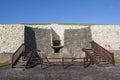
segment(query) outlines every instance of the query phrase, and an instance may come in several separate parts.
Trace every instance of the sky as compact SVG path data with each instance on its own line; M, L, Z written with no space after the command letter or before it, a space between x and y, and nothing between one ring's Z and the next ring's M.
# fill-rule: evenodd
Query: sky
M120 24L120 0L0 0L0 24L8 24L25 23L68 23L85 24Z

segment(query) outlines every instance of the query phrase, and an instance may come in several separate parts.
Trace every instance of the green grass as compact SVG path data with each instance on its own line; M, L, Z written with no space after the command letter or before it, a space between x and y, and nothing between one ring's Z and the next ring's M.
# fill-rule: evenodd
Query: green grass
M109 25L107 24L96 24L84 23L58 23L60 22L56 23L58 22L55 22L51 23L20 23L20 24L33 25L48 25L53 24L66 25L73 25L86 26L99 25Z
M120 58L115 58L115 63L120 64Z
M11 62L8 61L0 63L0 67L7 66L11 64L9 63Z

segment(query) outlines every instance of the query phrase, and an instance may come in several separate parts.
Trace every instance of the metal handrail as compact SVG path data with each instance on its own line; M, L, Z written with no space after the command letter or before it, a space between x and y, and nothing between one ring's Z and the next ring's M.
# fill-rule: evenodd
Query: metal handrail
M91 46L92 50L99 54L102 54L100 55L114 65L115 63L114 58L114 54L110 52L104 48L94 41L89 42L91 43Z
M81 50L85 52L87 61L88 61L88 56L90 60L90 63L87 65L85 65L85 57L84 60L84 66L85 68L88 67L92 62L94 65L94 62L97 66L99 63L93 55L90 55L92 54L88 51L89 50L84 48Z
M12 56L12 68L18 60L22 54L22 53L25 49L24 42L15 52Z

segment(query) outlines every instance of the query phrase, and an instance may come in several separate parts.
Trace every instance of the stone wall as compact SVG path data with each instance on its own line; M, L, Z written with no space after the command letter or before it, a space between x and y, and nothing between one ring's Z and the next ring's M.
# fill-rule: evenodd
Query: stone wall
M119 50L120 52L120 26L118 25L94 25L96 26L91 26L92 38L92 39L98 43L103 47L108 50L115 53L115 57L118 57L118 54L120 54Z
M10 24L8 25L0 25L0 53L14 53L19 46L23 43L24 43L24 25L18 24L12 24L14 25Z
M61 45L64 46L64 33L66 29L71 29L69 30L75 29L79 29L84 28L89 26L85 26L73 25L62 25L56 24L52 24L48 27L52 28L53 32L54 30L54 35L55 37L52 39L60 39L61 41ZM55 35L55 34L56 34L57 35Z
M7 25L8 24L4 25L0 25L0 62L9 61L11 61L12 52L13 54L21 44L24 43L24 25L18 24L11 24Z
M39 49L41 50L43 54L50 58L58 58L62 57L66 55L66 58L67 56L68 58L70 52L71 50L73 54L73 52L77 53L73 56L73 55L69 57L77 57L77 56L80 57L84 54L81 53L83 53L81 49L83 48L81 47L87 47L89 46L85 46L83 45L84 43L90 45L88 44L89 40L89 38L87 42L86 40L89 36L91 41L91 36L89 35L92 35L88 33L90 33L90 28L87 26L70 25L64 25L53 24L49 25L25 25L27 26L31 29L29 30L34 36L33 38L32 36L32 41L34 41L30 43L34 43L36 47L33 48ZM61 45L65 47L59 51L61 52L57 53L54 53L54 50L50 47L54 45L53 44L52 41L55 40L61 40ZM66 43L67 41L66 42L64 41L71 38L68 38L71 37L73 37L75 34L77 39L75 41L73 38L71 41L74 40L75 44L74 42L73 44L70 42ZM68 32L67 34L63 34L67 31L65 30L70 30L74 32L70 32L70 33ZM29 32L25 31L26 35L27 33L29 36L27 37L31 37L30 36ZM65 53L66 46L69 50ZM75 46L75 48L69 48L72 45L72 46ZM25 42L25 43L28 42L27 43L31 41L30 39L30 41L26 41ZM69 44L71 43L71 44L70 46L65 44ZM75 45L76 44L79 43L81 43L76 46ZM65 35L70 37L67 37L63 36ZM78 39L81 38L82 38L80 41ZM69 36L69 34L73 34L70 36ZM85 43L83 40L83 39L85 39ZM25 38L25 41L26 40L27 36ZM83 44L82 43L81 45L82 41L84 42ZM85 33L87 32L88 34ZM67 55L65 54L68 54L68 56ZM84 36L82 36L83 34ZM84 38L82 37L86 37Z
M64 56L69 57L67 56L74 57L83 57L84 55L84 54L81 49L84 48L90 48L89 41L93 40L95 41L106 49L112 52L114 52L115 56L115 57L119 58L120 56L120 26L118 25L95 25L88 27L90 26L72 25L53 24L43 25L39 25L13 24L6 24L4 25L0 25L0 51L1 55L0 56L0 60L2 60L4 61L2 57L5 56L9 56L4 53L10 54L8 55L12 56L11 55L10 53L14 53L21 44L24 43L26 44L26 51L33 49L37 49L39 50L50 58L55 58ZM51 47L53 45L52 41L57 39L61 40L61 46L65 46L60 50L60 53L56 54ZM7 60L11 57L6 57L6 61ZM28 47L29 45L29 49Z
M41 52L50 53L52 53L52 49L51 44L52 40L51 42L51 30L49 29L44 29L36 28L32 28L33 32L34 30L36 42L36 46L38 50L41 50Z
M9 62L7 61L11 62L12 54L13 53L0 53L0 63L5 62Z
M78 57L76 58L84 57L84 55L82 51L82 48L90 48L89 41L93 40L92 39L91 30L90 32L90 27L84 27L86 28L76 29L69 29L65 30L64 37L64 49L66 49L68 53L69 54L73 57Z

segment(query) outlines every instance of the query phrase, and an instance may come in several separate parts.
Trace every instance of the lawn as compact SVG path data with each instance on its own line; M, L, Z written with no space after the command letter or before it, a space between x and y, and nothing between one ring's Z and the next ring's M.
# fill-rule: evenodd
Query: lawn
M9 63L11 62L8 61L0 63L0 67L7 66L11 64Z
M115 63L120 64L120 58L115 58Z

